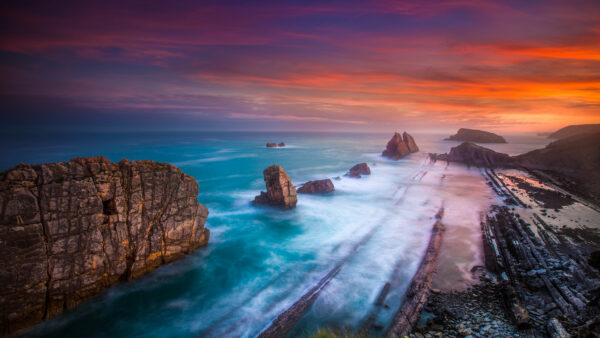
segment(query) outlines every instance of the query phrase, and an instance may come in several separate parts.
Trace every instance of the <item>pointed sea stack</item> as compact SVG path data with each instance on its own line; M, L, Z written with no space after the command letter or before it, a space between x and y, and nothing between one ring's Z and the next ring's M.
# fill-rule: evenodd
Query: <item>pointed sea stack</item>
M409 134L405 132L401 135L397 131L387 144L386 149L382 152L382 156L395 160L398 160L406 156L411 153L418 152L419 149L415 142L413 137Z
M286 209L291 209L295 207L297 202L297 195L296 190L287 174L281 166L277 165L271 165L263 171L264 179L266 186L267 192L261 192L261 194L255 197L254 204L260 204L276 206L280 206Z

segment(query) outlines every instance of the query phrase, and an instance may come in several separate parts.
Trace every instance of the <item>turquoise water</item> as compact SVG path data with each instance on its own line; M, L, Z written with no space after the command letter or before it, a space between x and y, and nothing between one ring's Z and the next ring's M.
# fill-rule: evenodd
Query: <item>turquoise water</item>
M359 330L370 315L375 314L376 323L386 326L398 305L426 245L435 214L442 205L446 207L451 227L447 250L460 264L447 263L448 276L458 280L470 266L480 263L477 231L479 213L493 200L476 169L452 168L428 162L426 152L445 152L458 143L441 141L444 135L414 135L422 151L395 163L378 156L392 134L238 133L194 132L162 133L123 133L3 135L1 169L20 163L66 161L73 157L103 155L113 161L123 159L147 159L172 163L197 180L200 188L199 201L210 209L207 226L211 231L211 240L207 247L135 281L113 287L91 300L26 332L30 337L119 337L254 336L291 305L341 261L345 262L340 272L323 290L316 302L292 331L301 336L321 326ZM311 179L332 178L337 191L326 195L299 195L298 208L288 211L251 205L250 201L264 188L262 170L272 164L281 164L296 185ZM534 136L516 135L508 139L511 144L494 146L499 150L515 154L542 146L548 141ZM357 179L343 177L346 170L358 162L369 162L373 175ZM387 281L393 285L386 301L391 310L374 307L374 302ZM264 148L267 141L285 142L288 147L275 149ZM460 249L452 248L452 237L457 245Z

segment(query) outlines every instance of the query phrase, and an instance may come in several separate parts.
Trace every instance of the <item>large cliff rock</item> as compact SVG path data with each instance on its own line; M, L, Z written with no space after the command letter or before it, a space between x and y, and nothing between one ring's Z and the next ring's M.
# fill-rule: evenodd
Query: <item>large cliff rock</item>
M451 148L451 150L447 156L447 161L463 162L469 165L488 167L495 167L512 165L512 160L509 155L503 153L499 153L487 148L469 142L465 142L458 146Z
M581 125L572 125L562 128L555 132L551 134L547 137L552 138L560 139L578 135L589 133L600 133L600 124L583 124Z
M275 206L280 206L286 209L291 209L295 207L297 202L297 195L296 190L290 179L281 166L277 165L271 165L263 171L264 179L266 186L267 192L261 192L261 194L255 197L254 204L263 204Z
M472 142L479 143L507 143L505 139L501 136L493 133L480 130L469 129L465 128L460 128L456 134L449 137L445 140L462 141Z
M382 152L382 156L387 157L391 159L398 160L406 156L411 153L418 152L419 149L415 142L413 137L409 134L405 132L401 135L396 132L386 145L386 149Z
M324 193L331 192L335 190L333 183L330 179L324 179L320 180L309 181L302 185L297 191L299 193L313 194L320 193Z
M163 264L179 258L208 243L209 231L204 226L208 213L207 208L197 202L198 186L196 181L172 165L150 161L122 161L114 164L102 157L90 158L78 158L65 162L37 165L20 165L0 173L0 286L2 333L6 334L30 326L60 313L95 295L108 286L140 276Z

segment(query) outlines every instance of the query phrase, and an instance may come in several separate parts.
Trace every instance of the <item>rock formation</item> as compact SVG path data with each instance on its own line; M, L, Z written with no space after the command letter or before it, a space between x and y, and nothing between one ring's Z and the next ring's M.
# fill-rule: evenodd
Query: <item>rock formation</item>
M451 149L450 153L444 158L437 158L442 160L444 159L451 162L463 162L469 165L472 165L486 167L492 167L507 166L512 164L512 160L509 155L503 153L499 153L487 148L469 142L465 142L460 145Z
M161 265L181 257L208 243L209 231L204 226L208 213L207 208L197 202L198 186L196 181L172 165L150 161L123 161L112 163L104 157L76 158L71 161L39 165L20 165L0 173L0 286L0 309L3 334L14 332L56 315L97 294L103 289L120 281L126 281L149 272Z
M387 144L386 149L382 152L382 156L387 157L391 159L398 160L406 156L411 153L418 152L419 149L414 140L412 136L405 132L401 135L396 132Z
M271 165L263 171L264 179L266 186L267 192L261 192L261 194L255 197L254 204L263 204L275 206L280 206L286 209L291 209L295 207L297 202L297 197L296 190L287 174L281 166L277 165Z
M589 133L600 133L600 124L584 124L582 125L572 125L562 128L555 132L548 135L548 138L553 138L560 139L572 136Z
M280 142L278 145L278 147L285 147L285 143L284 142Z
M507 143L503 137L493 133L480 130L469 129L465 128L460 128L456 134L449 137L444 140L463 141L481 143Z
M324 179L322 180L308 181L301 187L296 191L299 193L313 194L318 193L325 193L334 191L334 185L330 179Z
M355 165L350 169L347 175L348 176L356 178L360 178L362 174L363 175L370 175L371 173L370 169L368 165L368 164L363 162Z
M266 147L268 148L272 148L277 147L277 144L272 142L267 142Z

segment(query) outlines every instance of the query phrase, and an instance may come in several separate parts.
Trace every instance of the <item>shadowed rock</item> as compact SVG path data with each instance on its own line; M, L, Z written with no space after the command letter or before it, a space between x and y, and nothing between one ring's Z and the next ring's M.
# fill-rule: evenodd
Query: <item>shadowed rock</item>
M284 142L280 142L278 145L278 147L285 147L285 143Z
M325 193L334 191L334 185L330 179L324 179L322 180L308 181L301 187L296 191L299 193L313 194L320 193Z
M493 133L480 130L469 129L465 128L460 128L456 134L449 137L444 140L463 141L481 143L507 143L503 137Z
M362 174L363 175L370 175L371 173L370 169L368 165L369 164L362 162L364 163L361 163L357 164L350 169L347 175L348 176L356 178L360 178Z
M173 165L148 161L123 161L112 163L104 157L76 158L71 161L38 165L20 165L0 173L0 206L3 211L0 217L0 264L2 271L0 275L0 314L3 334L25 328L73 307L119 281L126 281L149 272L161 265L182 257L208 242L209 232L204 226L208 213L208 209L198 202L198 183Z
M267 205L280 206L286 209L291 209L295 207L297 202L297 197L296 190L287 174L281 166L277 165L271 165L263 171L264 179L266 186L267 192L261 192L261 194L255 197L254 203Z
M277 147L277 144L272 142L267 142L266 147L268 148L272 148Z
M386 149L382 152L382 156L387 157L391 159L398 160L406 156L411 153L418 152L419 149L414 140L412 136L405 132L401 135L396 132L386 145Z
M509 155L503 153L499 153L487 148L469 142L465 142L458 146L451 148L450 152L447 156L447 161L463 162L469 165L488 167L506 166L512 164L513 162Z

